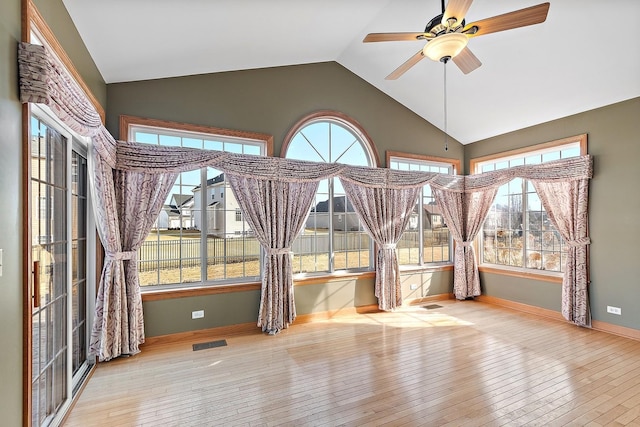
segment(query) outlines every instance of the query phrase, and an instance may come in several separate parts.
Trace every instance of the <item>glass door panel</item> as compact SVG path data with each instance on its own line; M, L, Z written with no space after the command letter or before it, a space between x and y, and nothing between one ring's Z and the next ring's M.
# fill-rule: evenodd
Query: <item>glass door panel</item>
M87 349L89 327L87 314L89 301L94 291L88 287L88 277L95 273L88 271L88 250L95 241L89 236L89 209L86 150L81 144L71 140L35 116L31 120L31 220L32 255L34 276L34 297L31 321L32 346L31 355L32 374L31 378L32 426L58 425L68 409L71 398L85 379L90 367Z
M87 159L77 152L72 151L71 198L71 240L72 252L71 302L72 308L71 312L72 342L72 371L74 378L74 391L77 377L82 377L83 366L86 368L87 356L87 275L87 210L88 201L87 184Z
M50 424L69 396L68 377L68 336L67 332L68 318L68 293L67 289L68 277L67 259L68 249L66 155L69 141L59 133L34 118L32 124L32 221L33 227L32 258L34 262L35 294L36 298L32 313L32 423L39 426Z

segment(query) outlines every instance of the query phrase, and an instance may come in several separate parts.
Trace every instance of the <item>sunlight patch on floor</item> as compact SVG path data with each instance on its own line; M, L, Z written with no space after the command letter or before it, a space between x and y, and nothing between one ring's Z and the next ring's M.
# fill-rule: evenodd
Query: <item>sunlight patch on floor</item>
M473 325L473 323L439 311L433 310L428 311L422 307L414 306L409 307L402 307L392 312L386 312L362 314L356 317L349 317L335 318L327 321L334 323L372 325L382 325L390 327L405 328L426 328L437 327L466 326Z

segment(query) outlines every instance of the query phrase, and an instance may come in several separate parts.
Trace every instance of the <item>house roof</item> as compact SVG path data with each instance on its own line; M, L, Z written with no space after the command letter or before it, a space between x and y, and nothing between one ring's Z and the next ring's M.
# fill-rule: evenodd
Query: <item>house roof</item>
M440 206L435 204L423 204L423 208L425 212L432 215L435 214L440 215L442 214Z
M345 212L345 202L346 196L334 196L333 200L333 204L334 212L335 213ZM324 201L318 202L314 208L314 212L328 212L328 205L329 199ZM351 202L352 201L347 200L347 204L346 209L347 212L355 212L355 210Z
M174 203L173 202L173 206L178 207L180 207L187 203L193 199L193 195L179 194L172 194L171 199Z
M198 1L190 3L163 1L153 3L132 1L62 0L105 81L110 83L331 61L335 61L439 128L443 129L444 76L442 64L424 59L396 81L384 80L387 75L422 48L424 41L362 43L364 36L371 32L421 32L431 18L441 13L441 2L437 0L279 0L275 1L241 0ZM448 134L464 144L640 96L640 42L633 20L640 16L640 0L552 0L546 23L472 38L468 46L484 65L466 76L451 64L447 65ZM471 22L539 4L542 0L518 0L502 1L474 0L466 15L466 21Z
M211 185L224 182L225 178L224 177L224 173L221 173L221 174L213 178L208 179L206 183L207 187L211 186ZM202 186L198 185L193 188L193 191L195 191L201 188L201 187Z

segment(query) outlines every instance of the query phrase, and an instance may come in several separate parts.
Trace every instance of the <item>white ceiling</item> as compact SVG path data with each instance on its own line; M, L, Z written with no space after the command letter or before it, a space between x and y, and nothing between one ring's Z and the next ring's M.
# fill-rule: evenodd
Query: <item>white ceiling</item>
M104 79L108 83L329 61L336 61L439 128L443 130L443 64L424 59L396 81L383 80L387 75L421 48L424 41L361 43L369 32L421 32L429 20L442 11L439 0L126 0L63 0L76 26ZM448 134L464 144L640 96L640 42L636 22L640 15L640 0L552 0L546 23L470 39L469 47L484 65L465 76L451 62L447 67ZM543 0L512 0L508 1L475 0L466 16L467 23L538 4Z

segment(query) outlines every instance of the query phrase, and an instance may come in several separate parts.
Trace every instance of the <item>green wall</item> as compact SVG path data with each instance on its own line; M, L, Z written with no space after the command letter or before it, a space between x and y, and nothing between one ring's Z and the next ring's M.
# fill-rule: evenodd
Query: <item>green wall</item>
M2 274L0 278L0 289L2 293L0 300L0 374L0 424L10 426L19 426L22 418L22 246L21 232L22 226L22 195L23 189L21 183L22 170L21 139L21 105L18 100L17 83L17 44L21 37L20 0L3 0L0 4L0 153L0 204L3 208L0 217L0 247L3 251Z
M444 152L444 136L441 131L335 62L312 64L113 84L107 86L108 107L107 126L113 135L119 135L119 116L123 114L234 129L267 133L274 136L274 155L279 156L283 139L291 127L303 116L319 110L334 110L347 114L361 124L375 144L382 166L387 149L463 160L463 146L455 141ZM259 292L243 292L231 297L224 295L212 295L172 300L144 302L146 335L150 336L222 326L226 324L256 322ZM372 304L376 304L373 278L353 280L332 280L328 283L295 286L296 311L300 315ZM403 291L407 298L413 298L451 292L452 271L410 275L419 288L412 291L408 283ZM191 320L191 311L205 309L205 319ZM227 311L230 303L239 309L227 318L218 314Z
M260 292L256 290L204 296L179 298L144 302L145 334L149 337L231 325L257 322ZM332 278L325 283L299 285L294 287L296 308L297 315L324 312L378 304L373 291L374 279L351 277L342 279ZM405 299L413 299L450 293L453 281L453 270L404 273L401 277L402 292ZM205 310L205 317L200 319L191 319L191 312L197 310ZM417 289L410 289L414 284Z
M107 115L107 127L115 136L119 134L118 121L121 114L272 134L274 138L274 155L279 156L283 139L292 126L305 115L320 110L336 110L348 115L360 123L374 142L383 165L386 150L391 150L463 159L463 146L455 141L444 152L444 134L432 125L335 62L321 63L153 80L112 84L107 85L108 108Z
M640 199L637 195L640 182L640 169L637 165L640 158L640 97L524 129L478 142L465 146L465 161L468 172L469 159L585 133L588 133L588 151L594 158L594 176L590 184L589 216L591 244L591 289L590 299L593 319L617 325L640 330L640 280L636 268L640 230ZM561 291L560 285L492 274L482 274L483 290L486 294L559 311ZM622 308L621 316L606 313L606 305Z
M443 136L440 131L336 63L325 63L106 85L81 42L61 0L36 0L36 4L96 97L107 109L107 127L117 137L119 115L123 114L268 133L274 136L275 154L279 155L283 137L292 125L304 115L322 109L332 109L348 114L360 123L374 141L383 166L385 149L460 159L464 157L466 166L471 158L583 133L589 133L589 152L595 157L595 173L590 187L591 271L592 275L591 300L594 319L640 330L640 312L636 306L640 298L640 284L634 266L640 234L640 200L634 193L640 181L640 171L636 164L640 154L640 99L635 99L518 131L465 146L453 142L448 152L443 151ZM21 107L18 100L16 53L21 24L19 0L0 1L0 150L0 204L4 207L0 223L1 248L3 252L3 274L0 278L0 346L3 350L0 357L0 418L5 426L20 426L22 417L22 241L20 232L22 228ZM259 295L257 291L145 302L147 335L153 336L256 320ZM375 303L372 279L347 279L295 287L298 315ZM492 274L481 274L485 294L559 311L560 285ZM435 273L407 273L402 276L403 295L408 299L450 292L453 272L449 270ZM196 323L190 319L190 311L205 308L206 318ZM606 304L622 307L622 316L606 314Z

